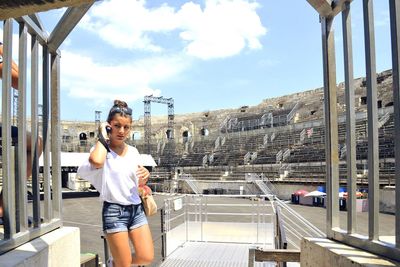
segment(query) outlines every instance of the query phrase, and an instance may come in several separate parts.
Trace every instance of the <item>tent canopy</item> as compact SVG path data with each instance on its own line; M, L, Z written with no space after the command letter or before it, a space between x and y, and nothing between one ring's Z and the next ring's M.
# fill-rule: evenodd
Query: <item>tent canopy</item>
M79 167L83 162L89 158L89 153L64 152L61 152L61 167ZM152 156L148 154L140 154L140 159L141 165L151 167L157 166ZM39 159L39 166L43 166L43 153L42 155ZM50 154L50 162L51 160L51 152Z

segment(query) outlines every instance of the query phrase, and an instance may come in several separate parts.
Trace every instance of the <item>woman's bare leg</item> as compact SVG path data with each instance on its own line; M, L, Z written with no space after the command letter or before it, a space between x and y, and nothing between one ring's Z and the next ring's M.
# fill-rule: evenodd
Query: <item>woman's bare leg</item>
M113 259L113 266L116 267L127 267L131 266L132 257L129 242L128 232L120 232L116 233L111 233L106 235L106 237Z
M129 231L129 238L130 238L135 250L135 254L132 257L132 264L141 265L148 265L153 261L154 257L154 249L153 242L150 229L148 224Z

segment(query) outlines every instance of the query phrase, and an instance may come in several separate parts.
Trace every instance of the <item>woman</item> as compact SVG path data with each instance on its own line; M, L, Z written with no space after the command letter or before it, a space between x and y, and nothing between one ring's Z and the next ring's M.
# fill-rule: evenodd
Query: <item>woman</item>
M138 192L138 187L145 185L150 175L146 168L139 165L139 154L136 148L126 144L125 140L129 135L132 124L132 111L124 101L115 100L113 106L109 112L107 122L99 128L99 140L91 151L89 158L78 170L78 175L90 181L100 193L103 203L102 215L103 221L103 229L112 255L111 266L116 267L122 267L134 265L146 265L152 262L154 255L153 241L150 230ZM129 240L131 241L135 250L135 254L131 255Z

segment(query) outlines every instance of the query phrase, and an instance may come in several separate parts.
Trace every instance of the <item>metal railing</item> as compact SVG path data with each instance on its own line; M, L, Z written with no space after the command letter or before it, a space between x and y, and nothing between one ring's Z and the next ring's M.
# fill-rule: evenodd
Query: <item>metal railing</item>
M269 200L263 200L273 197L269 195L265 195L257 198L253 195L241 195L239 199L237 195L179 195L165 200L162 218L162 234L163 242L162 255L165 258L185 243L190 241L201 242L217 242L246 244L273 247L273 242L274 231L273 224L274 214L272 206ZM241 235L237 227L243 225L251 229L246 236ZM212 232L219 229L217 225L222 226L224 230L217 233ZM242 206L245 210L238 211Z
M352 1L348 0L322 1L316 0L307 0L319 13L321 23L324 83L325 138L327 189L327 237L394 260L400 261L400 186L396 186L395 229L395 243L387 243L380 240L379 233L379 149L378 130L379 124L377 102L377 86L373 0L362 0L364 27L367 105L368 147L368 236L357 235L356 208L356 159L355 110L352 44L351 11ZM344 57L346 120L346 149L348 197L347 230L340 229L338 192L339 182L338 135L336 65L335 48L335 34L333 28L334 20L337 14L342 14L342 33ZM394 136L400 136L400 75L399 62L400 44L399 40L400 34L400 2L396 0L389 0L392 58L393 90L394 122ZM395 162L400 163L400 137L395 139ZM395 170L396 184L400 185L400 165L395 163Z
M60 52L58 48L73 28L92 5L92 3L76 7L68 8L49 36L35 13L17 18L19 38L18 45L18 98L16 107L18 111L17 125L18 131L18 143L12 148L11 123L11 104L14 100L11 93L13 32L14 18L4 19L3 28L2 109L1 113L2 121L2 177L4 234L0 239L0 255L42 235L62 226L61 191L60 144ZM32 222L29 226L27 191L27 165L32 167ZM43 160L43 192L40 192L39 177L40 133L42 134ZM30 68L30 104L31 128L27 128L27 90L28 64ZM40 124L38 117L39 106L42 107L42 119ZM30 52L30 65L28 61L28 48ZM31 139L27 142L28 132L30 132ZM30 158L27 157L27 151L30 151ZM53 153L50 161L50 151ZM27 44L30 36L31 43ZM43 96L39 102L39 95ZM43 50L39 54L39 49ZM39 78L39 73L43 74ZM30 142L31 147L27 147Z
M286 236L286 231L284 226L284 222L283 218L281 214L281 207L274 202L274 211L275 217L274 224L275 222L274 229L275 237L274 235L275 245L274 249L250 248L249 251L249 255L248 266L253 267L255 264L255 262L277 262L276 266L282 267L286 267L288 262L300 262L300 250L288 250L288 240Z
M274 202L275 206L280 208L281 221L286 233L288 245L290 245L291 248L300 249L300 242L303 237L325 237L326 235L319 229L308 221L283 201L275 197Z
M2 164L4 223L4 236L0 241L0 255L5 252L61 226L61 186L60 157L54 156L50 164L50 146L55 156L60 154L60 147L58 142L60 134L59 100L59 54L56 50L50 53L46 43L42 38L46 38L46 34L42 31L34 35L34 24L28 17L21 17L19 21L19 69L18 88L19 92L18 99L18 142L14 150L11 145L11 82L11 64L13 23L12 19L5 20L3 26L4 54L2 92ZM44 168L43 176L44 180L44 202L42 208L40 204L39 174L38 161L40 152L39 145L38 103L39 87L39 64L40 60L43 75L42 79L43 111L42 128ZM28 30L31 34L31 119L31 159L27 159L27 126L26 122L27 82L27 64ZM32 204L32 228L28 225L27 192L27 160L31 160L32 170L32 191L33 195ZM43 51L42 58L39 58L39 49L40 45ZM50 175L50 166L52 166L52 175ZM50 97L50 87L53 92Z

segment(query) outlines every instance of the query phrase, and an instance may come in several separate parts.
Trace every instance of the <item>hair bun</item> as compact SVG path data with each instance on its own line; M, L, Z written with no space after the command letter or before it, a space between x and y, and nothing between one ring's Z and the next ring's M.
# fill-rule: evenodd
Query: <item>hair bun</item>
M114 100L114 106L123 107L127 108L128 106L126 102L124 101L118 100Z

